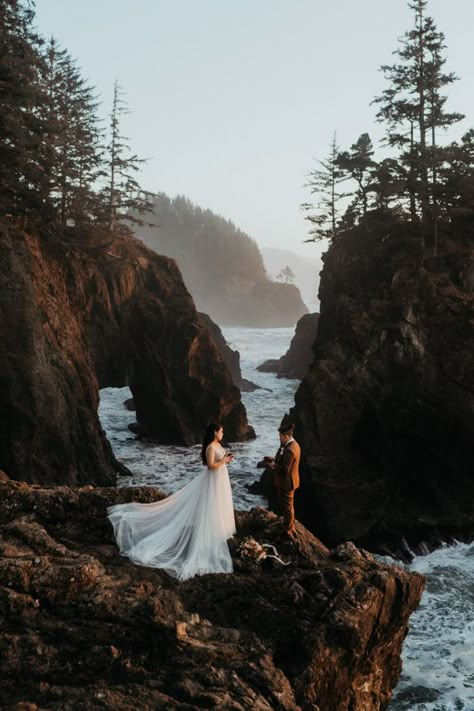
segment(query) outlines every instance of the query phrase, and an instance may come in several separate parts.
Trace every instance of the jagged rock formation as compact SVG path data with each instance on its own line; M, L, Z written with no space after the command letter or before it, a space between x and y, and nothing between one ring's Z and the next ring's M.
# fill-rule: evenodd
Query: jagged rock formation
M103 237L103 245L95 238L73 232L61 238L39 238L6 228L0 230L1 285L0 293L0 466L11 478L53 483L113 483L118 467L97 416L99 387L131 385L138 420L147 431L163 442L192 444L199 440L209 419L222 419L229 440L243 439L253 435L238 391L207 330L200 323L192 300L173 260L158 256L135 239Z
M307 372L313 360L313 352L312 347L317 335L319 315L318 313L304 314L296 324L295 334L292 339L288 351L280 359L271 359L266 361L256 368L261 372L275 372L278 376L293 379L303 379Z
M424 582L422 576L376 562L371 555L347 543L330 552L299 524L299 548L280 540L280 524L274 515L259 509L237 515L238 535L231 543L235 574L202 576L180 584L161 571L134 565L118 555L105 513L107 505L132 499L148 502L163 496L154 489L44 488L15 483L0 483L0 618L2 629L0 668L0 704L3 709L88 709L97 707L119 711L141 708L189 711L202 708L268 711L329 710L374 711L386 708L401 670L400 652L410 614L418 605ZM275 545L288 567L268 558L260 565L239 556L239 543L247 535Z
M210 333L217 347L219 352L231 374L234 385L244 392L251 392L260 387L256 384L242 377L240 365L240 353L236 350L232 350L226 341L222 332L218 325L214 323L208 315L203 313L199 313L199 317L201 322Z
M304 450L304 485L299 501L299 516L328 543L351 539L373 549L396 546L404 537L413 545L424 540L435 546L452 536L464 538L474 532L474 226L455 224L440 237L440 256L424 256L420 235L405 224L388 224L368 234L362 226L333 245L325 256L320 289L321 309L318 334L314 347L315 360L297 393L292 415L297 424L296 434Z

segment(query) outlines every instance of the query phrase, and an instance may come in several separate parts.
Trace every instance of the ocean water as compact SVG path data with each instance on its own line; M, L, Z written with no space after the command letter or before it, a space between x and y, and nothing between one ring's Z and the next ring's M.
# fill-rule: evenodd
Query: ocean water
M257 463L266 455L274 456L279 446L279 441L277 429L283 416L293 404L295 392L299 383L293 380L279 379L273 374L257 372L256 367L266 360L279 357L285 353L294 334L294 328L254 329L224 328L223 333L229 345L240 352L242 375L262 388L251 393L242 393L242 399L247 410L248 420L256 430L257 438L253 441L231 444L235 459L228 468L231 480L235 507L239 509L247 509L253 506L266 505L266 500L249 492L245 486L260 478L261 470L256 468ZM165 446L137 439L128 429L128 424L135 420L135 413L127 410L122 403L132 395L128 388L114 389L102 389L99 412L100 418L116 457L128 467L133 475L119 479L119 486L133 486L144 485L155 486L167 493L171 493L185 484L203 468L200 459L200 446L191 447ZM224 432L224 443L228 443Z
M457 544L414 559L413 563L402 567L427 575L427 586L419 608L410 619L410 630L404 643L402 677L389 707L389 711L474 711L474 545ZM255 329L223 328L224 336L231 347L238 349L241 355L242 375L259 385L262 389L242 394L249 421L256 429L257 439L251 442L231 444L236 459L229 467L235 505L239 510L267 504L265 500L249 492L245 486L259 478L261 472L255 465L266 455L274 455L279 445L277 429L282 417L293 404L298 382L278 378L273 374L258 373L256 366L270 358L277 358L285 353L295 329ZM159 445L138 440L127 428L136 416L122 405L130 395L129 389L109 389L101 390L100 418L115 454L132 472L131 476L121 478L119 486L151 485L169 493L184 485L202 469L199 446L189 448Z
M410 618L410 629L404 643L402 675L389 708L392 711L474 711L474 544L459 544L452 546L446 546L428 555L417 557L406 569L426 574L427 584L420 606Z

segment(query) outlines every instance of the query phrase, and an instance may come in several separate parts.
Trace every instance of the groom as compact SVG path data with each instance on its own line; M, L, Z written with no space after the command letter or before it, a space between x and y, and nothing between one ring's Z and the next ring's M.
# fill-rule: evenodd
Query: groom
M266 462L268 467L274 470L274 483L277 490L279 504L283 519L284 528L286 535L293 540L296 540L295 518L294 505L294 492L298 488L300 483L299 472L299 465L301 452L299 444L294 440L293 435L294 425L290 424L281 425L278 431L281 445L274 460Z

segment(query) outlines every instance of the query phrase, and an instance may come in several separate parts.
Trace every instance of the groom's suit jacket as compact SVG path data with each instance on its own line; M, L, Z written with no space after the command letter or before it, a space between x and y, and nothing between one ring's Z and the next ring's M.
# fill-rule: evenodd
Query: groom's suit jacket
M285 447L279 449L275 458L274 475L274 483L276 487L286 491L290 491L298 488L300 484L299 467L301 452L299 444L295 440L291 440Z

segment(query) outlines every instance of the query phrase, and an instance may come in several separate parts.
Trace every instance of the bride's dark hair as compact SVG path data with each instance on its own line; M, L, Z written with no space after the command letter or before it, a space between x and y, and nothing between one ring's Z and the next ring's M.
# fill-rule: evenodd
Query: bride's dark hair
M216 433L221 429L222 425L217 422L213 422L208 425L204 435L202 446L201 455L202 460L205 465L207 464L206 451L209 445L215 438Z

